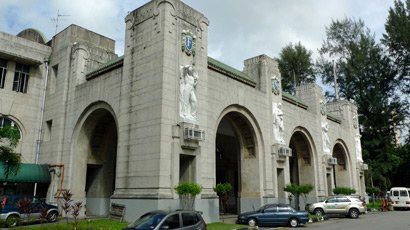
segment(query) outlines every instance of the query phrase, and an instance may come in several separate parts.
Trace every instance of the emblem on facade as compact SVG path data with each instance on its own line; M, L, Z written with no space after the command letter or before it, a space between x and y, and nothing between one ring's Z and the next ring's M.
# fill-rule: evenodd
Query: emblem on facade
M280 91L280 83L279 81L276 77L272 77L272 90L275 95L279 95Z
M187 55L191 55L195 56L196 40L196 36L192 35L194 34L188 31L184 30L183 29L182 36L182 51L186 53Z

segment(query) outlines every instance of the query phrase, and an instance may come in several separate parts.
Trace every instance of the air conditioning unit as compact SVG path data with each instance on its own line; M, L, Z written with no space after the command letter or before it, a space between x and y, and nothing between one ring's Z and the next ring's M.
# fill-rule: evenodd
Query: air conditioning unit
M336 165L337 163L337 158L333 157L329 157L331 158L328 158L328 164L331 165Z
M194 127L185 127L184 130L184 139L187 140L194 140L201 141L205 140L205 131L200 129L198 129Z
M292 155L292 149L290 148L281 146L280 148L279 146L278 152L278 156L281 157L291 157Z
M368 170L368 164L363 163L361 166L361 170L366 171L364 170Z

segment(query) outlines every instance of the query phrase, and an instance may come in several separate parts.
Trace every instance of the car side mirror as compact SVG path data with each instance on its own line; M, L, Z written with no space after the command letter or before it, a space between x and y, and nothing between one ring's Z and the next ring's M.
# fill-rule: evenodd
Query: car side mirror
M162 230L168 230L171 228L167 225L164 225L159 228Z
M328 203L327 199L325 202L326 203Z

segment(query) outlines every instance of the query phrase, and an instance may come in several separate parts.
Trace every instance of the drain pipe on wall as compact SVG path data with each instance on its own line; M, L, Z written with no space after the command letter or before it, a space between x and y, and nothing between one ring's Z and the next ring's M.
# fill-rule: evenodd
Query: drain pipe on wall
M46 96L48 79L49 65L49 58L47 57L44 58L45 70L45 78L43 95L41 108L40 117L40 121L38 135L37 143L36 147L35 164L38 164L39 157L40 151L40 147L42 140L42 134L43 120L44 114L45 100ZM33 195L35 198L37 191L37 181L34 185L34 191Z

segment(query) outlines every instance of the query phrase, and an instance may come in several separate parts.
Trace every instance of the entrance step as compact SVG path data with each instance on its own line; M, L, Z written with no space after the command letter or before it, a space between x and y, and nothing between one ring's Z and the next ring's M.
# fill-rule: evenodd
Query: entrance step
M235 214L224 214L220 215L220 221L223 223L235 224L237 219L237 215Z

